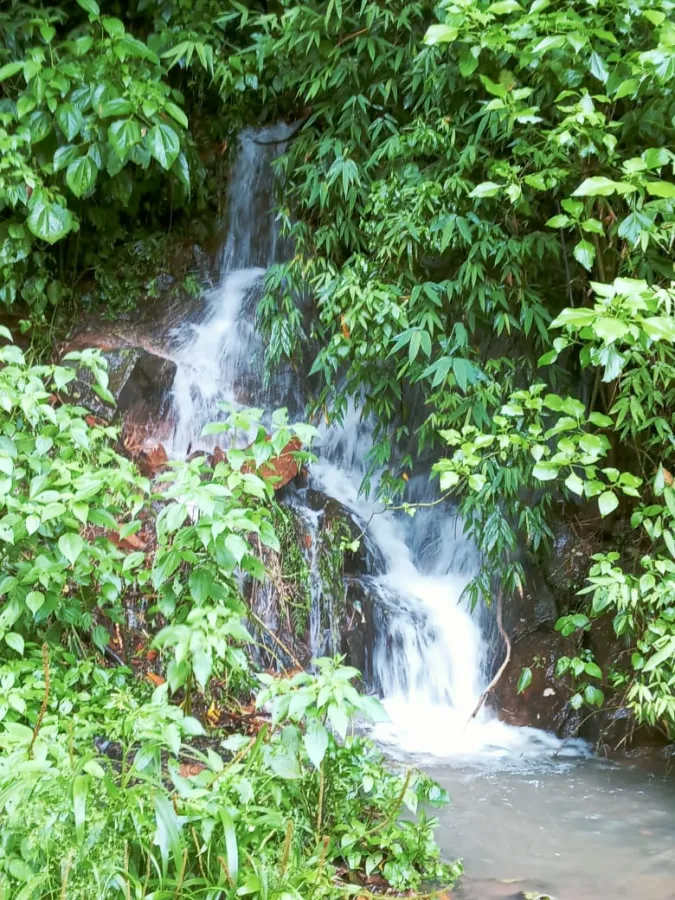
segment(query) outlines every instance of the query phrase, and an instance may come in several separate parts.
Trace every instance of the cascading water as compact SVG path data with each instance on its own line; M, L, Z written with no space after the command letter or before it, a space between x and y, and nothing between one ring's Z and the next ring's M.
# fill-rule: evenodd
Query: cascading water
M346 506L360 523L367 523L367 536L379 563L367 578L367 589L374 599L375 641L372 651L373 679L392 721L376 728L375 737L406 752L444 756L528 754L557 750L561 743L553 736L533 729L504 726L486 707L471 717L487 681L488 647L478 615L472 616L460 598L479 561L475 549L464 538L456 520L438 507L412 518L387 511L358 494L373 432L353 405L341 426L325 428L310 476L312 485ZM176 456L209 445L201 435L203 425L218 418L223 400L238 406L288 407L293 415L302 409L302 393L290 372L281 374L270 387L264 387L262 373L263 345L254 325L264 270L284 253L271 209L274 179L270 160L281 150L289 129L281 125L259 131L244 130L229 189L228 235L222 255L220 284L208 291L201 321L184 325L176 335L177 372L173 392L175 430L171 449ZM320 630L316 603L310 618L312 649L319 653L333 649ZM316 527L316 512L300 510L310 530ZM317 559L310 554L314 596L317 583Z

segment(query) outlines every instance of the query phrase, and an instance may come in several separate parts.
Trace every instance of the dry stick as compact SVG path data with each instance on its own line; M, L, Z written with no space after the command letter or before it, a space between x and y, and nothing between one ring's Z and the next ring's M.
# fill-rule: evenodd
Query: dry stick
M74 851L71 850L66 859L62 879L60 896L60 900L67 900L67 887L70 873L74 859Z
M475 708L467 723L474 719L481 709L490 693L492 692L499 682L510 661L512 651L510 639L503 626L502 617L502 594L500 590L498 594L497 607L497 625L505 645L506 649L506 655L499 669L485 690L481 695Z
M250 610L250 613L256 621L284 651L295 664L298 668L302 669L303 667L299 660L297 658L281 640L278 636L273 633L253 610Z
M203 866L201 858L201 849L196 831L193 825L191 831L196 850L198 865L202 876L206 881L206 875Z
M340 46L349 40L362 35L368 32L369 28L363 28L347 35L342 38L337 42L336 47Z
M233 887L234 885L229 869L223 857L218 855L217 860L221 867L227 879L230 886Z
M289 860L291 846L293 834L294 826L293 820L289 820L287 826L281 861L281 878L285 876Z
M49 650L47 642L42 645L43 663L43 667L45 682L45 689L42 703L34 729L32 739L29 748L29 757L33 759L33 754L34 746L38 736L47 708L50 692Z
M174 895L174 900L177 900L182 890L184 884L187 866L188 850L186 846L183 850L181 865L178 883Z

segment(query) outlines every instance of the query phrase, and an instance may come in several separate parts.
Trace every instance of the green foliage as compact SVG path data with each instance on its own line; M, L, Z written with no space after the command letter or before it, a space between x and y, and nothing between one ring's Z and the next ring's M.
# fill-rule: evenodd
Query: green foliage
M140 3L125 11L115 3L73 2L43 6L15 0L0 15L0 156L0 301L6 306L24 304L36 320L75 297L82 274L101 265L118 244L171 228L176 219L186 228L199 210L218 208L219 154L215 150L243 120L236 99L247 86L227 78L232 69L231 37L245 43L247 10L236 3L219 4L206 0L189 3ZM218 95L210 90L216 59L220 88L231 85L230 118L224 122L211 117L204 107ZM197 49L196 56L184 52L187 45Z
M315 897L338 900L359 894L359 886L340 881L344 865L353 872L383 873L390 883L404 889L420 882L421 873L452 883L462 868L442 866L432 839L433 821L420 812L418 822L397 820L402 803L414 813L419 803L442 805L444 793L419 773L396 774L387 770L372 743L360 737L341 742L324 729L320 763L318 757L316 705L278 716L279 727L250 738L235 734L223 739L214 735L198 750L188 742L203 731L201 724L167 702L166 685L148 697L123 673L73 665L67 683L55 678L48 711L38 731L19 716L0 731L3 756L0 762L0 885L13 896L22 889L39 898L73 897L160 896L283 898ZM355 673L330 660L319 660L321 677L305 676L300 690L331 690L330 703L348 715L354 708L365 709L364 697L354 703L339 694L347 690ZM19 672L18 679L27 694L31 677ZM289 682L282 681L278 690L288 696Z
M289 425L284 410L273 415L273 432L267 435L258 410L233 413L207 431L250 436L244 449L231 448L213 468L203 456L174 464L152 485L114 451L115 431L89 422L86 410L67 403L67 391L77 372L70 366L29 366L18 348L9 343L0 350L0 548L3 566L0 671L0 893L13 897L62 898L248 896L262 900L299 900L306 896L336 900L359 894L358 879L381 874L394 889L406 890L432 878L451 885L462 867L442 865L433 837L435 821L420 811L416 820L398 821L401 809L444 802L444 793L420 773L392 773L369 740L346 736L355 715L372 719L384 715L376 699L358 693L352 683L358 673L335 660L317 660L318 674L277 680L261 676L268 685L257 706L276 696L273 720L252 736L225 733L189 714L196 696L231 705L251 688L247 609L240 592L242 573L265 579L257 542L275 552L281 548L272 523L273 484L259 474L296 438L309 444L316 430L304 424ZM126 607L146 601L149 625L160 628L154 642L168 659L167 680L152 693L129 667L103 668L98 652L108 646L112 623L124 625ZM91 371L94 388L108 400L106 366L97 351L69 354L72 362ZM152 531L151 547L139 551L121 543L143 529ZM184 703L169 702L178 691Z

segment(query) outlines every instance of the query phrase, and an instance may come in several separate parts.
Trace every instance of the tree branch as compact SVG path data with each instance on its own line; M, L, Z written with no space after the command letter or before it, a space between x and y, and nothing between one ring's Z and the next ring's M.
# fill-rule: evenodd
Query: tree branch
M483 706L488 696L498 684L510 661L512 650L510 639L503 626L502 615L502 592L498 592L497 609L497 625L506 649L506 654L503 662L495 675L485 690L481 695L475 709L469 719L469 722L475 718Z

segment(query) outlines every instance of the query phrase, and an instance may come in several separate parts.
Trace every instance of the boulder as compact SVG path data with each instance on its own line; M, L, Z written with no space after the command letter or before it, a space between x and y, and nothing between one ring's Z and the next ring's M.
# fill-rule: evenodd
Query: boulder
M69 394L72 399L89 409L95 416L108 422L116 421L124 424L124 443L139 447L149 436L161 439L169 436L171 429L171 410L170 397L177 366L162 348L154 346L140 334L124 334L95 330L89 327L77 334L62 350L62 355L92 347L100 350L108 365L109 390L115 401L114 407L103 401L94 390L92 372L82 367L78 367L78 377L69 387Z

